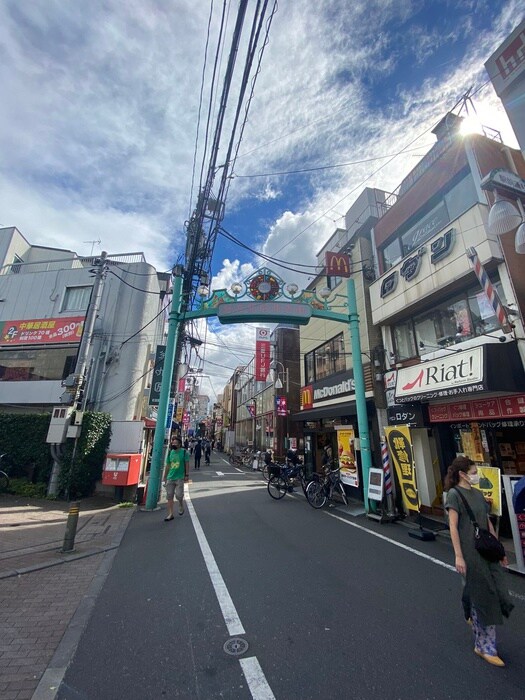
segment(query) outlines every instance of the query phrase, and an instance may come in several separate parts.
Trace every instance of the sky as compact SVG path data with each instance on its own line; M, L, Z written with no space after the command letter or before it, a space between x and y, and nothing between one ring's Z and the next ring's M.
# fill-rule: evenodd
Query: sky
M195 206L201 170L207 110L210 104L212 70L223 3L207 0L92 0L87 3L56 0L0 0L0 226L16 226L32 244L64 248L86 255L104 250L110 254L141 251L158 270L169 270L184 252L186 222ZM436 141L430 129L472 88L470 116L501 132L505 144L518 145L484 68L484 62L524 17L520 0L306 0L281 1L273 18L226 201L223 227L250 248L291 263L310 265L365 185L392 192ZM194 329L205 343L190 363L203 369L202 390L215 400L236 366L247 363L255 350L255 324L222 327L214 323ZM252 252L219 236L212 256L213 288L224 288L266 264ZM231 106L227 112L218 164L225 152L246 49L247 22L232 83ZM221 87L238 4L230 0L218 74ZM287 280L306 287L309 277L273 267ZM212 126L218 107L217 90L211 100ZM205 70L204 63L208 22L210 27ZM255 0L249 0L248 18L252 17ZM275 174L322 167L296 174Z

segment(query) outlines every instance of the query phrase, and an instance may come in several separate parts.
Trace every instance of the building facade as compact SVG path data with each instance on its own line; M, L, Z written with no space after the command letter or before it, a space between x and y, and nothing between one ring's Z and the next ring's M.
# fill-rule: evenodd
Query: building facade
M17 229L13 227L0 229L0 410L6 412L47 412L60 402L65 390L64 383L74 373L94 281L94 257L83 258L72 251L31 245ZM109 412L115 422L137 420L149 416L149 387L151 383L154 351L164 338L164 309L170 276L158 272L146 262L142 253L107 256L106 271L101 284L99 306L88 354L85 383L83 387L85 407L90 410Z
M494 168L510 168L524 175L525 165L520 152L505 147L500 141L473 134L466 137L460 134L461 119L450 113L435 128L437 143L388 200L386 211L374 227L374 246L379 276L369 289L373 322L382 328L384 347L396 366L384 375L389 405L387 425L410 425L419 496L424 507L439 506L446 468L457 454L465 454L481 465L498 466L505 473L525 473L525 393L523 316L525 297L525 258L515 254L513 232L499 238L488 233L487 219L493 195L480 188L483 177ZM508 316L504 323L487 296L487 289L496 291ZM474 271L487 273L485 289Z

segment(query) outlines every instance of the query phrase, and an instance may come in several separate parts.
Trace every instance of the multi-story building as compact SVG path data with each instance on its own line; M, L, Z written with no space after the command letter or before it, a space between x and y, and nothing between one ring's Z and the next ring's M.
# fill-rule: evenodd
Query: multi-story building
M395 370L386 374L389 401L388 425L410 424L419 495L423 506L439 504L443 478L455 454L464 453L480 464L498 466L506 473L525 472L525 393L523 316L525 309L525 258L515 253L513 231L499 238L488 232L488 212L494 197L480 186L484 177L494 168L504 168L525 175L525 163L520 152L506 147L496 138L475 134L461 136L460 118L450 113L433 129L438 141L386 202L385 213L374 226L374 240L379 277L370 287L372 319L382 330L384 346L395 361ZM497 312L486 295L496 289L513 328ZM483 289L473 265L484 266L487 277Z
M363 499L363 486L359 450L354 368L348 324L314 318L300 330L301 372L301 410L292 417L301 423L304 435L305 462L310 469L320 469L324 447L330 445L335 456L345 440L353 434L350 447L358 467L354 474L344 478L349 494L358 499ZM386 195L382 190L366 188L346 214L344 228L337 229L317 255L320 273L308 285L307 289L335 304L342 314L347 301L346 278L337 274L338 260L343 273L346 254L349 268L345 270L345 276L351 275L355 281L356 300L360 323L360 337L371 445L375 464L380 464L379 424L383 422L385 413L385 400L382 381L386 361L380 333L372 324L368 289L375 276L371 238L372 227L381 214ZM336 268L327 276L325 264L327 252L331 257L331 267L335 258Z
M93 270L98 261L93 257L81 257L72 251L31 245L15 227L0 229L0 410L6 412L46 412L59 403L65 391L63 381L74 373L94 281ZM83 400L85 408L110 413L114 421L138 420L149 416L148 399L152 373L152 353L164 337L164 306L170 276L156 271L145 259L142 252L107 256L91 343L88 349Z

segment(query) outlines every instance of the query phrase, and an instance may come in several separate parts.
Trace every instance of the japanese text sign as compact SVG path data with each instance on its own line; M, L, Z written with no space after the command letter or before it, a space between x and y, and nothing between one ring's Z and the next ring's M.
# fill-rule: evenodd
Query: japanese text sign
M384 430L389 450L399 481L403 502L406 508L413 511L419 511L420 505L419 495L417 489L416 477L410 430L407 426L398 426L396 427L385 427Z
M35 345L80 342L83 330L85 317L69 317L7 321L1 323L0 344L6 346L22 345L27 344Z

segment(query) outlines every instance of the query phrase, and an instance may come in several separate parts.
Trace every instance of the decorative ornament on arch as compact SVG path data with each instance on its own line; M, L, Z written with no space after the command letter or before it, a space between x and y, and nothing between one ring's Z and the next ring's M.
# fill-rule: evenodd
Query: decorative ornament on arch
M250 277L246 281L247 294L256 301L269 301L279 298L282 294L284 282L278 275L267 268L261 268Z

